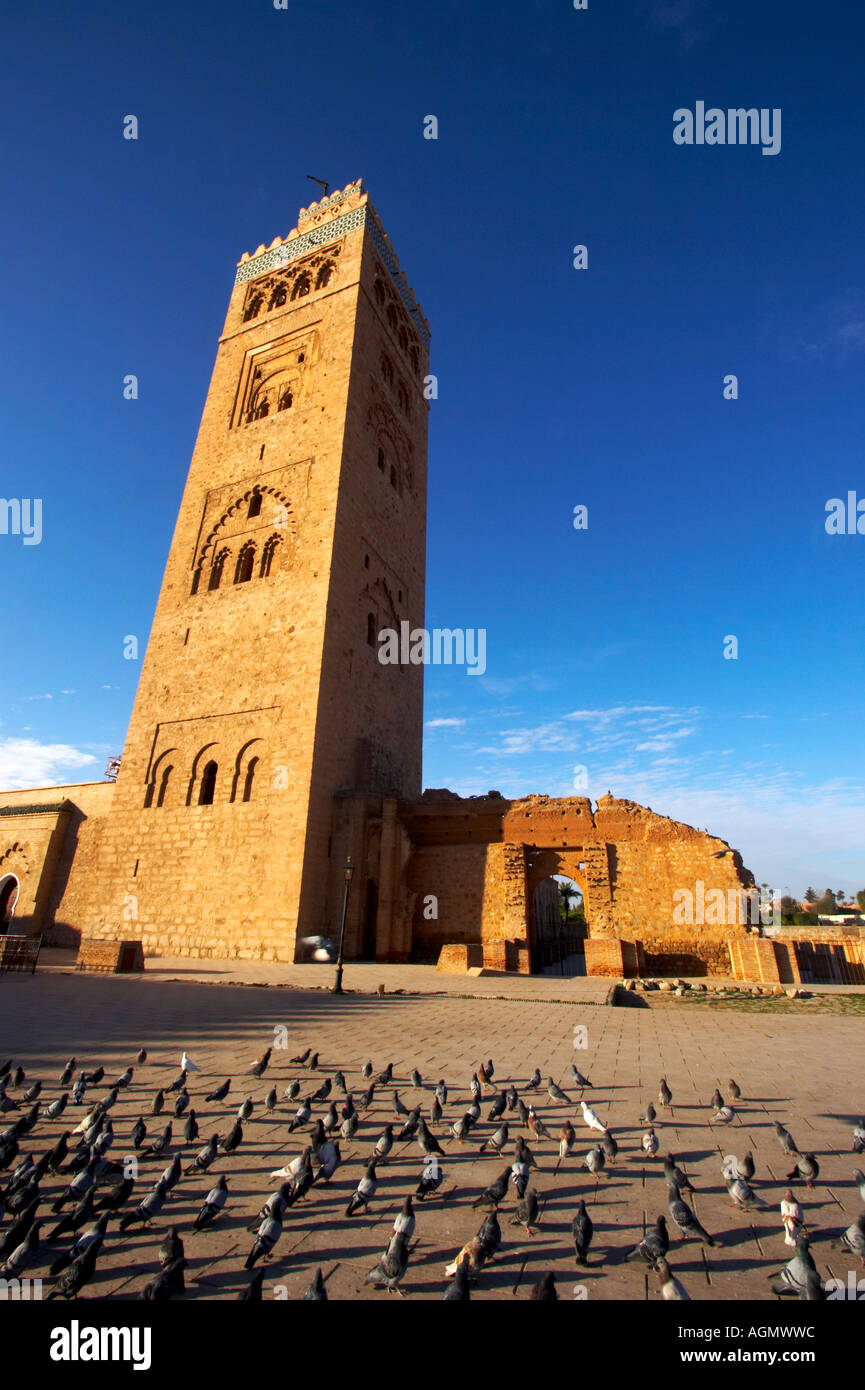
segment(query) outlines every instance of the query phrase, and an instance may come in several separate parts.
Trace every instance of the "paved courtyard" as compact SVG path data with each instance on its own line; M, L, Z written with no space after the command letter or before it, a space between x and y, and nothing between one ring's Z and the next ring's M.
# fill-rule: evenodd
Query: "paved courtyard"
M57 1096L59 1071L73 1052L80 1068L106 1067L106 1083L123 1071L143 1045L150 1055L111 1112L116 1133L111 1158L131 1152L128 1134L140 1114L154 1138L172 1113L150 1118L151 1096L175 1079L184 1047L202 1070L189 1084L202 1138L182 1149L187 1162L214 1130L226 1134L245 1094L257 1103L237 1154L219 1157L207 1175L184 1176L154 1226L119 1235L113 1223L88 1296L136 1298L158 1271L158 1247L173 1223L186 1242L187 1298L235 1298L249 1280L242 1267L254 1237L246 1229L277 1182L269 1173L300 1152L309 1129L288 1133L297 1105L281 1098L287 1083L298 1075L305 1096L341 1067L358 1101L365 1088L360 1066L394 1064L394 1086L379 1088L330 1185L318 1185L287 1213L283 1235L266 1267L264 1297L300 1298L320 1265L330 1299L397 1299L364 1282L387 1244L392 1220L417 1184L425 1161L416 1141L398 1146L381 1168L371 1212L347 1218L344 1210L384 1123L394 1122L393 1087L409 1109L420 1101L427 1117L438 1078L448 1081L447 1122L457 1120L469 1102L469 1080L482 1059L494 1059L496 1089L512 1081L528 1104L533 1098L552 1139L530 1142L540 1167L532 1180L541 1201L540 1227L532 1237L510 1222L515 1202L513 1187L500 1210L503 1246L472 1292L473 1299L527 1298L539 1274L552 1269L565 1299L581 1284L588 1299L657 1299L656 1277L643 1264L623 1263L623 1255L668 1206L662 1163L642 1156L640 1117L664 1075L673 1093L672 1109L657 1118L662 1154L672 1151L698 1191L690 1201L716 1243L713 1249L673 1237L669 1263L693 1300L772 1298L767 1277L793 1253L784 1243L778 1207L792 1163L776 1142L773 1121L783 1119L803 1152L815 1151L822 1169L815 1191L798 1188L820 1275L846 1278L853 1258L830 1247L832 1236L852 1222L862 1207L853 1177L852 1126L865 1109L861 1076L865 1025L856 1017L804 1018L688 1008L638 1009L605 1007L607 981L458 979L459 991L411 996L391 992L409 986L412 967L349 967L346 984L371 991L335 998L320 989L205 983L238 978L235 966L218 962L167 963L152 961L143 977L75 975L61 969L0 978L0 1063L10 1056L44 1084L42 1103ZM446 1286L444 1268L484 1218L471 1202L505 1168L505 1158L478 1154L481 1143L496 1128L485 1120L495 1091L484 1093L482 1121L464 1145L450 1138L444 1124L436 1131L445 1151L443 1187L417 1209L417 1229L402 1287L410 1299L440 1299ZM569 1067L574 1061L595 1083L584 1095L616 1136L620 1154L606 1173L594 1178L581 1165L594 1139L582 1123ZM749 1150L756 1159L755 1187L769 1207L745 1213L732 1208L720 1174L722 1155ZM596 1225L589 1269L576 1271L569 1226L582 1196ZM219 1173L229 1178L229 1207L212 1231L192 1232L194 1216ZM732 1076L743 1089L734 1123L724 1129L710 1123L709 1098ZM36 1157L84 1115L85 1106L39 1125L21 1146ZM282 1025L289 1036L261 1081L242 1075ZM557 1130L567 1116L578 1130L576 1152L558 1163ZM144 1160L135 1193L139 1201L168 1162L165 1157ZM311 1046L322 1056L316 1073L289 1064L289 1058ZM226 1102L206 1105L203 1096L230 1075L233 1085ZM564 1088L572 1103L556 1106L545 1094L548 1075ZM262 1104L271 1084L279 1087L280 1107L269 1115ZM524 1086L536 1065L545 1081L534 1096ZM44 1274L63 1246L52 1246L32 1275ZM507 1163L521 1126L511 1113ZM585 1050L574 1050L574 1026L587 1029ZM65 1180L53 1179L42 1187L52 1199ZM415 1092L409 1076L416 1066L425 1088ZM376 978L390 991L382 998L373 993Z

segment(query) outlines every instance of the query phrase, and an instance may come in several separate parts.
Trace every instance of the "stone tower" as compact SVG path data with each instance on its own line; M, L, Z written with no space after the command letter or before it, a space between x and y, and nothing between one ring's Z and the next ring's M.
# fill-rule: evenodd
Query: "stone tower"
M87 936L140 937L150 952L295 959L296 938L338 928L342 865L335 818L341 794L408 799L420 796L423 666L383 666L377 658L382 627L424 626L428 327L360 180L301 212L295 229L240 261L174 533L113 799L86 881L79 872L61 914Z

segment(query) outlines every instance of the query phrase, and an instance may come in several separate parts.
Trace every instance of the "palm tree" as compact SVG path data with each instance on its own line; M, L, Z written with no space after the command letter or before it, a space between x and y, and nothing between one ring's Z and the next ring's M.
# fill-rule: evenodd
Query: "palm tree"
M559 895L562 906L562 917L564 922L567 922L570 909L570 903L576 896L574 889L571 883L567 882L560 882L558 885Z

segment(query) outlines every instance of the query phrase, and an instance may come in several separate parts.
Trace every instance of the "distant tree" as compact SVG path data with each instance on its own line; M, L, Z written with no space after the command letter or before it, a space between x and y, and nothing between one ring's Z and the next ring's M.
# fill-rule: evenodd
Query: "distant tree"
M783 895L780 900L780 907L782 918L786 917L792 919L792 917L798 910L798 903L791 895Z
M856 899L861 910L865 913L865 889L858 891Z
M804 901L811 903L816 903L818 895L813 888L809 886L806 890L804 896Z
M814 905L815 911L820 915L833 915L837 910L837 905L834 892L828 887Z
M562 907L562 916L564 921L567 922L569 916L570 902L576 895L572 884L568 882L560 882L558 886L560 899Z

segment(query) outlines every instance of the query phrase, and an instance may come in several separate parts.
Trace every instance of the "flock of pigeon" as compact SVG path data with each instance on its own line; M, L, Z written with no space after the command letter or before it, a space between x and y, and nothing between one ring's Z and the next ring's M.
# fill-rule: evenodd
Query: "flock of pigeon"
M521 1084L496 1082L492 1059L478 1067L459 1096L442 1080L427 1084L415 1069L401 1083L418 1097L410 1108L402 1102L391 1063L377 1073L368 1060L352 1084L342 1070L324 1067L311 1047L290 1058L285 1089L264 1079L277 1066L270 1046L244 1074L268 1089L260 1100L246 1093L233 1117L232 1077L211 1089L192 1079L201 1070L184 1051L173 1083L156 1089L144 1079L152 1066L143 1047L132 1065L109 1083L101 1066L88 1073L72 1056L53 1087L8 1060L0 1066L0 1114L8 1121L0 1140L0 1268L4 1279L39 1278L48 1286L47 1298L78 1298L92 1280L104 1247L164 1216L179 1184L199 1190L195 1219L170 1225L158 1250L160 1272L143 1287L143 1299L167 1300L185 1293L186 1245L225 1218L231 1192L227 1175L207 1176L249 1140L249 1127L261 1113L284 1128L299 1151L269 1176L277 1185L246 1226L253 1239L238 1271L238 1299L261 1300L264 1269L289 1221L303 1227L302 1206L328 1185L343 1162L341 1144L360 1154L361 1173L343 1212L346 1223L364 1216L375 1202L380 1171L398 1146L416 1146L422 1166L393 1221L386 1247L365 1282L403 1295L416 1226L416 1205L454 1196L445 1176L465 1158L488 1154L502 1159L501 1173L471 1203L485 1212L479 1228L441 1272L444 1301L467 1301L504 1244L500 1213L531 1237L542 1220L543 1195L537 1174L577 1164L597 1179L629 1158L598 1112L582 1098L593 1083L572 1065L571 1088L581 1092L578 1102L537 1070ZM594 1226L587 1200L575 1197L571 1229L575 1270L618 1260L633 1261L654 1272L663 1299L690 1299L669 1258L674 1242L724 1243L706 1230L684 1196L696 1190L674 1154L661 1154L659 1112L651 1102L639 1120L644 1127L638 1158L663 1168L668 1206L650 1229L615 1250L592 1250ZM792 1165L780 1207L780 1237L795 1253L772 1278L771 1291L813 1300L827 1297L811 1251L805 1213L793 1188L815 1189L821 1170L815 1153L801 1153L788 1127L775 1123L777 1141ZM772 1206L754 1185L755 1158L749 1153L723 1156L722 1173L734 1209ZM730 1126L743 1097L732 1079L725 1098L716 1088L707 1123ZM835 1234L835 1243L865 1265L865 1209L853 1224ZM121 1096L137 1115L120 1145L111 1113ZM559 1299L556 1275L550 1269L531 1284L531 1299ZM303 1300L327 1301L326 1279L317 1267ZM664 1078L658 1088L658 1107L669 1114L674 1098ZM570 1117L558 1122L564 1105L591 1140L587 1153ZM865 1152L865 1123L853 1130L853 1152ZM865 1204L865 1173L853 1170ZM382 1101L393 1119L381 1124ZM201 1101L189 1088L202 1085Z

